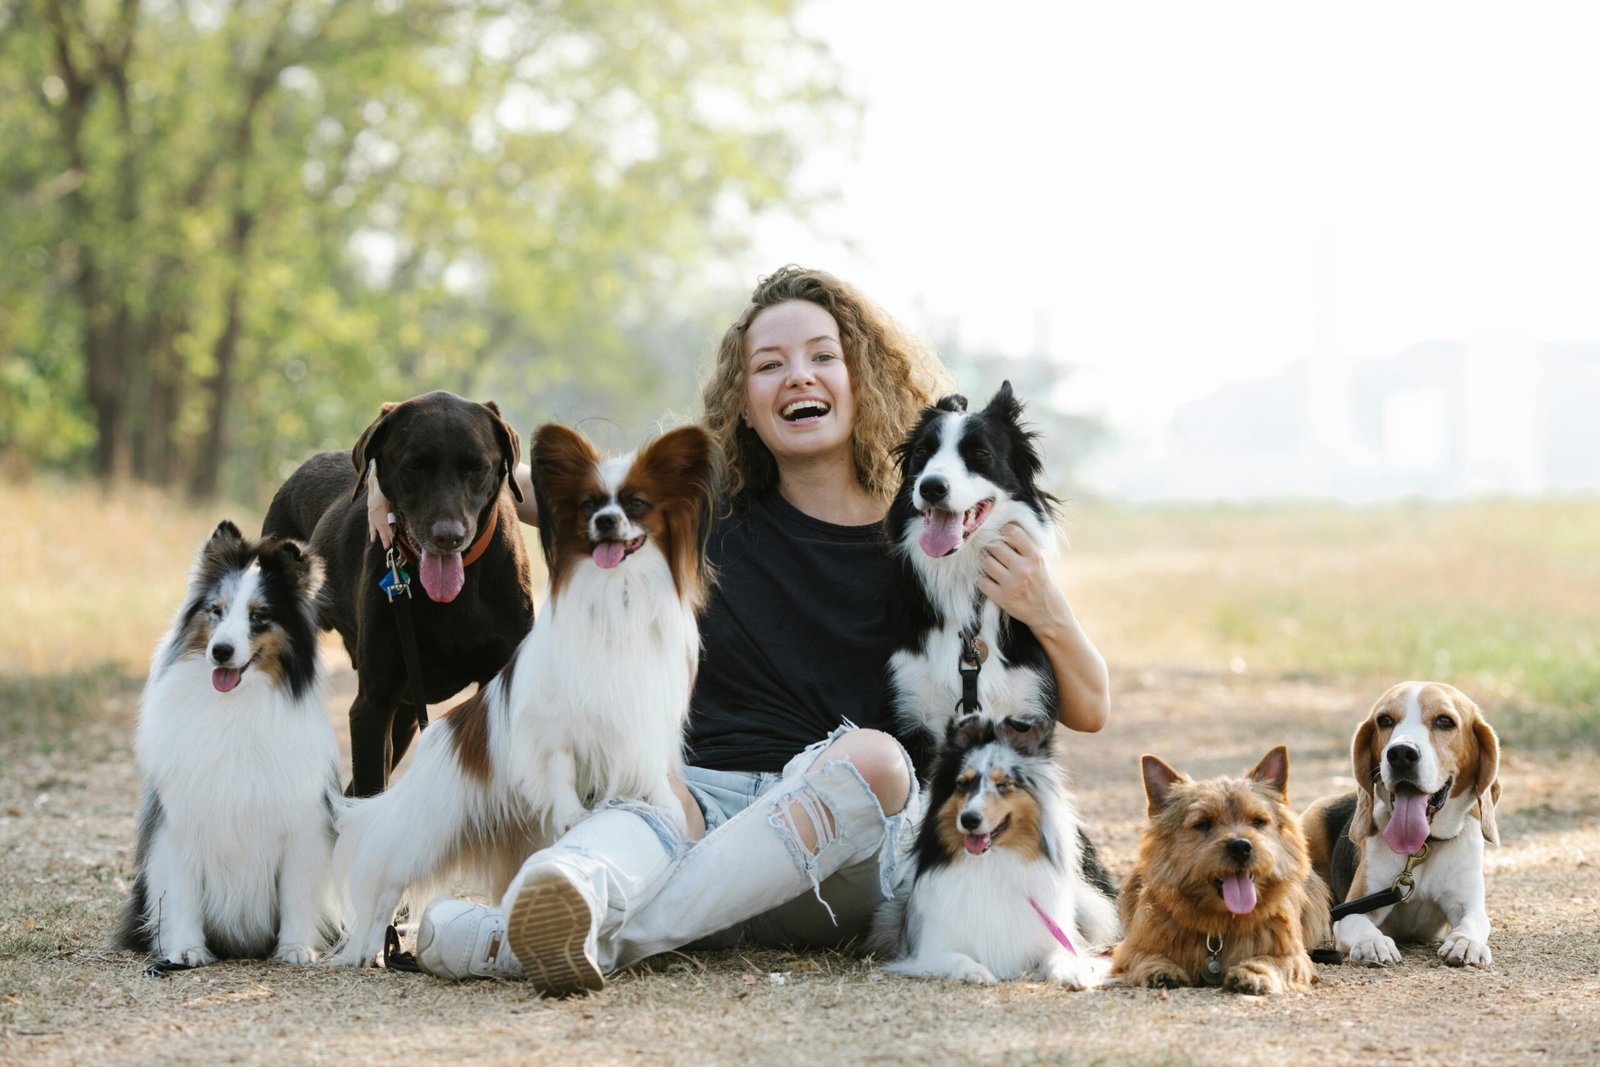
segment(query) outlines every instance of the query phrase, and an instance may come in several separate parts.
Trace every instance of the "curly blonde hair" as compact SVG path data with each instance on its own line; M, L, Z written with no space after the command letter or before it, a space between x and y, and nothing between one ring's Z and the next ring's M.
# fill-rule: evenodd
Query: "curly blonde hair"
M867 491L887 505L898 484L898 467L893 453L921 408L952 389L948 372L928 348L904 332L894 320L852 286L825 272L788 265L759 281L746 308L725 333L718 348L715 367L703 390L704 419L722 461L728 505L736 505L744 493L771 488L777 481L777 462L753 429L744 422L747 363L745 336L753 320L764 310L787 301L802 300L816 304L832 316L839 329L845 362L850 374L856 416L852 438L856 478Z

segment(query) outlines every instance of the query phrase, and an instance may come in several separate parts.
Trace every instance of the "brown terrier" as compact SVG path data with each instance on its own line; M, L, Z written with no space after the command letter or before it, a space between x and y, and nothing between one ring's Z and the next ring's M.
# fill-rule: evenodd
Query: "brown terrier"
M1145 755L1141 761L1150 823L1142 839L1138 863L1119 895L1119 910L1128 935L1112 953L1113 973L1126 985L1168 988L1204 984L1255 995L1304 990L1319 977L1306 949L1326 937L1330 918L1326 885L1313 871L1299 821L1287 804L1287 749L1279 745L1242 778L1221 777L1197 783L1153 755Z

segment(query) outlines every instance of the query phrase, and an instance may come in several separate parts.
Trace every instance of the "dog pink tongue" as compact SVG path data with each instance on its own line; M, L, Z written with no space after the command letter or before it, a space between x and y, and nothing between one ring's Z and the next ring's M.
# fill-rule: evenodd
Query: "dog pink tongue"
M424 588L430 599L436 602L447 603L453 601L460 592L464 584L464 571L461 554L457 552L442 556L424 550L420 566L420 577Z
M1254 883L1248 874L1240 872L1229 875L1223 882L1222 889L1224 902L1229 911L1236 915L1248 914L1256 905L1256 891Z
M1429 831L1427 812L1428 795L1420 793L1395 793L1393 800L1393 812L1382 834L1393 853L1408 856L1420 851L1426 841Z
M971 855L982 855L989 847L992 838L992 834L979 834L977 835L966 835L964 839L965 848Z
M599 567L605 569L615 568L625 557L625 547L622 542L614 541L602 541L593 548L592 558Z
M963 533L962 516L958 513L949 512L938 508L929 508L924 513L925 525L919 542L922 549L928 556L937 558L950 554L960 547Z
M234 668L219 668L213 670L213 685L217 691L225 693L234 689L240 682L243 670Z

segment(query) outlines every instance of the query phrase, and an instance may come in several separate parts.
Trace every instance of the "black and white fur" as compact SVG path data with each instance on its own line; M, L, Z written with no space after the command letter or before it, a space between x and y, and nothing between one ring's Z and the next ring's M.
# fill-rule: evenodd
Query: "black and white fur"
M1059 767L1048 750L1054 723L1048 718L994 720L970 714L950 723L929 786L927 811L918 835L909 882L879 909L873 932L873 949L890 960L885 970L907 976L940 977L985 984L1032 976L1078 990L1102 981L1108 967L1092 948L1113 943L1121 933L1109 877L1081 829ZM1071 946L1062 944L1051 922Z
M966 398L954 394L925 409L900 449L902 480L887 521L901 575L894 595L897 648L888 662L891 705L906 734L920 732L926 744L913 753L922 767L942 737L963 689L959 669L963 631L972 627L988 653L977 679L979 707L992 718L1057 718L1059 711L1057 686L1048 659L1034 633L976 592L985 549L999 539L1007 523L1018 523L1039 546L1046 562L1054 555L1056 499L1038 485L1043 466L1033 436L1021 423L1022 408L1006 381L984 409L969 413ZM929 553L947 547L930 533L936 524L961 523L961 541L942 556Z
M158 646L141 702L134 744L145 777L136 856L137 873L114 939L114 947L153 954L150 973L207 965L221 958L264 958L295 964L310 963L337 932L338 916L329 870L338 782L338 749L323 700L317 645L316 598L322 582L322 565L299 542L284 539L246 540L234 523L222 521L199 552L185 602L170 632Z

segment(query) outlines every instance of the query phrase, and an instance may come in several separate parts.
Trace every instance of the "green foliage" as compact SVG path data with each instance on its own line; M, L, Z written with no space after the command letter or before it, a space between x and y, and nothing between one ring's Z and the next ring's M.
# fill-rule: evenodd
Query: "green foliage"
M0 446L52 467L89 462L97 472L253 494L316 447L347 447L381 402L433 388L498 398L520 428L550 414L580 415L601 406L629 419L691 398L672 364L636 344L639 336L689 320L687 276L744 246L749 217L783 203L806 144L841 132L850 120L827 52L795 31L792 0L700 4L583 0L551 6L458 0L358 3L335 0L260 0L218 6L74 4L26 0L0 39L0 217L12 253L0 267Z

